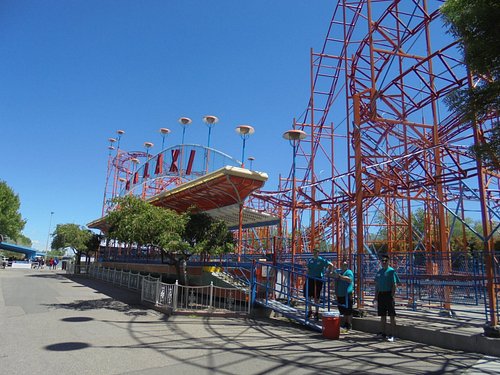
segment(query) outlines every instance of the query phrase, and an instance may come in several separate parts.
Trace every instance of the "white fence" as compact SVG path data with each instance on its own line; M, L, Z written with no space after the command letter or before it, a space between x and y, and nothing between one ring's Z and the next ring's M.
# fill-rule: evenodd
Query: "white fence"
M112 283L141 293L141 300L151 303L158 307L171 311L214 312L226 312L244 314L250 314L250 292L248 288L226 288L214 286L212 282L209 286L187 286L179 285L178 282L171 284L162 283L159 278L132 272L90 265L89 267L81 266L76 271L74 265L70 265L67 269L67 273L76 273Z
M157 306L162 307L176 311L204 311L213 312L218 311L222 312L226 311L236 313L250 313L249 293L249 289L226 288L214 286L212 282L209 286L184 286L177 283L169 284L162 283L158 280L144 278L142 285L141 299L148 302L153 303Z

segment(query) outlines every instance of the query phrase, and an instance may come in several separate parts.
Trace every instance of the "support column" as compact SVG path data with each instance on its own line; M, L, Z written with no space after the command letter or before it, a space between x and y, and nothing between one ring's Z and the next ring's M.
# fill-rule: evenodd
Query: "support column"
M364 241L363 236L364 229L363 218L363 196L362 173L362 162L361 157L362 153L361 146L360 119L360 99L359 94L353 95L354 121L353 137L354 141L355 165L355 201L356 223L356 275L358 281L356 284L356 292L358 309L361 309L363 306L362 289L361 289L363 253L364 251L363 245Z
M240 203L239 208L239 219L238 236L238 240L237 259L239 263L241 257L242 251L242 236L243 216L243 203Z

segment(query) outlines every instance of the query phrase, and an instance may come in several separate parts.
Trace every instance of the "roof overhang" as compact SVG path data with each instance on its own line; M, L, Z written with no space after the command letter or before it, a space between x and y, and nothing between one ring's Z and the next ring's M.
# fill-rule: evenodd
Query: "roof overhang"
M200 210L208 213L213 217L223 219L230 229L236 229L239 225L239 207L251 193L262 187L268 178L268 174L232 166L226 166L203 176L185 183L172 189L164 191L146 200L153 205L171 209L181 213L194 206ZM243 208L243 224L245 228L268 225L273 225L278 222L278 218L271 215L248 208ZM89 228L99 229L103 231L107 231L105 216L88 224Z
M278 217L265 212L261 212L253 209L244 207L242 214L242 229L266 226L277 225L280 221ZM234 230L239 229L240 207L237 203L233 205L227 206L207 211L205 212L212 217L224 221L230 230Z
M242 204L247 197L254 191L262 187L268 178L267 174L233 166L226 166L194 180L185 183L170 190L165 191L147 200L154 205L172 209L178 212L186 212L190 207L195 206L202 211L206 211L234 204Z
M88 223L87 226L89 228L101 230L103 232L107 232L109 228L106 222L106 217L101 217L101 218L94 220Z

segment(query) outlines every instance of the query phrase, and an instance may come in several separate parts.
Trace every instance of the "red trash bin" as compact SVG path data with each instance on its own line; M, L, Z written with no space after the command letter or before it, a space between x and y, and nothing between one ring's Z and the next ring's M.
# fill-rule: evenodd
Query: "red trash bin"
M338 312L326 312L322 314L322 331L323 337L330 339L339 339L340 335L340 316Z

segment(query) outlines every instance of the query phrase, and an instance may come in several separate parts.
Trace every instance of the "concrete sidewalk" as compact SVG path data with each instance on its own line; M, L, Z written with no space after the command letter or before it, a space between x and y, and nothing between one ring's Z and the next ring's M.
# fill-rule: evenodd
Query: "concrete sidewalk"
M491 338L484 335L483 324L465 319L455 319L436 317L431 314L415 312L413 313L397 311L398 315L396 319L397 325L397 330L396 337L402 339L453 350L459 350L467 352L475 352L500 357L500 338ZM380 331L380 318L373 316L353 319L353 328L357 330L374 334Z
M474 353L479 353L493 356L500 357L500 338L492 338L484 336L484 330L482 324L474 323L467 323L461 320L455 320L436 317L429 314L415 312L414 314L401 314L397 315L396 340L409 340L414 342L452 350L457 350ZM373 315L369 315L362 317L353 317L353 330L368 333L374 336L380 331L380 318ZM262 311L254 311L256 317L270 317L271 319L293 321L292 319L285 317L278 312L268 310ZM318 322L310 321L308 325L310 329L321 332L322 328L321 318ZM297 326L301 323L296 322Z
M105 374L149 375L164 374L258 375L347 374L439 374L443 373L494 374L500 366L500 358L456 350L450 350L403 339L392 342L377 340L372 334L357 330L336 340L327 340L320 334L284 320L231 317L182 315L169 316L140 305L138 293L116 287L109 283L80 277L67 277L54 271L22 270L0 272L0 373L12 375L41 375L57 373L66 375Z
M437 315L434 311L422 309L415 311L411 309L401 307L396 309L397 315L396 339L402 339L452 350L459 350L478 353L500 357L500 338L492 338L484 336L484 317L471 309L458 312L453 316L445 317ZM321 318L318 322L312 319L306 322L304 318L304 306L292 308L278 302L268 300L268 308L260 304L258 308L253 310L254 316L269 317L282 320L290 320L316 331L321 332L322 328ZM373 309L367 308L364 312L364 317L353 317L353 329L375 335L380 331L380 320ZM337 311L334 306L332 311Z
M484 317L476 311L462 311L453 317L442 317L433 312L422 309L415 311L401 306L397 309L397 325L396 340L400 339L407 340L422 344L439 347L445 349L476 353L500 357L500 338L491 338L484 335ZM365 317L353 318L353 330L376 335L380 330L380 318L369 308ZM267 317L282 321L287 321L298 326L302 325L289 319L282 319L282 315L269 309L264 312L254 310L252 316L258 318ZM80 281L90 285L98 285L102 288L105 282L76 276ZM311 320L308 326L319 333L322 329L321 319L317 324ZM123 290L124 295L135 295L134 292Z

